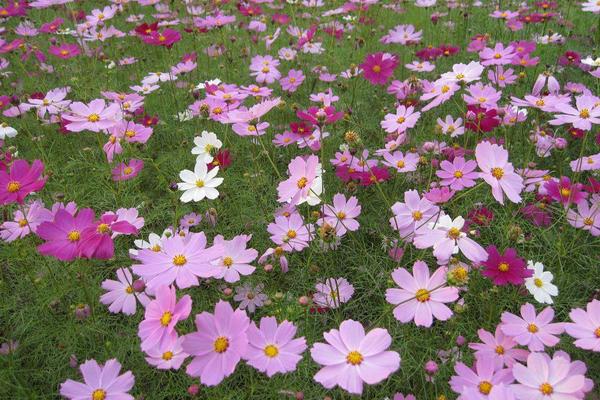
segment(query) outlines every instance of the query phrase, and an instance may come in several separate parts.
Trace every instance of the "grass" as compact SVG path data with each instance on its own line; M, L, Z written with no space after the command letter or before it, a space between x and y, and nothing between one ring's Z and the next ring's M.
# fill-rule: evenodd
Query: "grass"
M522 303L535 301L518 288L495 288L479 275L472 276L463 306L450 321L425 329L396 322L384 297L386 288L391 287L390 272L398 266L409 266L419 258L436 265L430 251L410 247L399 265L388 257L382 244L398 235L389 228L390 205L401 200L405 190L426 188L433 174L427 166L410 175L395 175L389 183L353 191L336 178L326 160L332 159L347 130L355 130L371 152L383 145L384 135L378 124L394 105L394 98L361 78L330 84L340 99L338 107L350 112L346 119L330 128L321 156L326 167L324 199L329 200L337 192L354 194L363 206L360 231L348 235L336 251L322 252L315 246L290 257L290 273L257 271L241 282L264 283L272 304L258 309L252 320L268 315L296 322L309 345L322 340L322 334L350 317L369 327L385 327L393 337L392 349L402 355L401 369L379 385L365 388L363 398L382 399L398 391L417 394L417 399L454 398L447 383L453 372L453 362L443 364L433 383L426 383L422 365L429 359L437 360L437 350L450 350L459 334L475 342L477 328L494 329L503 311L517 311ZM20 134L7 144L16 148L21 159L43 159L50 178L39 196L47 206L56 201L74 201L99 213L122 207L138 207L146 222L141 236L161 231L189 212L203 213L213 207L218 215L218 225L200 227L211 240L216 235L253 234L251 245L261 252L272 245L266 230L276 206L277 175L260 146L234 134L229 127L200 119L182 122L173 117L194 101L190 91L165 82L159 91L148 96L145 105L148 114L158 114L160 121L147 145L127 147L122 159L143 158L146 168L136 180L114 184L101 146L106 138L90 132L62 135L55 125L42 125L33 113L8 121ZM64 264L35 252L40 240L32 236L0 247L0 341L17 340L20 346L13 354L0 357L0 399L57 399L59 384L68 378L79 379L79 373L69 366L69 358L105 360L116 358L137 377L133 395L147 399L186 399L186 388L196 381L180 370L164 373L148 366L140 350L137 328L142 316L112 315L99 301L102 280L114 277L116 269L131 265L127 250L133 246L133 238L118 238L115 258L106 262L81 260ZM435 26L429 20L430 11L406 4L406 14L396 14L377 5L362 15L375 21L372 25L359 24L339 42L319 31L326 51L322 56L302 55L292 63L283 62L280 70L303 69L308 78L295 94L282 96L286 104L265 117L272 124L263 140L279 172L284 173L290 159L304 152L293 148L277 149L268 142L294 118L294 109L308 107L308 94L330 87L308 72L314 65L325 65L334 74L362 61L366 54L381 50L399 54L403 64L414 60L414 47L379 44L378 39L396 24L409 23L424 31L423 45L453 43L464 49L471 35L488 32L494 41L529 39L535 34L558 32L567 37L567 45L538 45L539 66L526 70L527 77L504 92L519 97L528 91L546 64L554 66L559 55L568 48L586 55L600 46L589 28L595 24L594 14L582 13L575 2L559 1L560 10L573 28L558 25L556 21L529 25L520 32L508 32L501 23L486 16L492 7L453 10ZM67 85L73 88L68 98L86 102L99 97L101 90L126 91L150 71L165 71L185 53L198 51L198 68L182 79L191 85L217 77L228 83L252 84L247 65L252 54L275 54L288 40L281 37L270 51L251 42L248 31L229 26L200 35L183 34L183 40L169 50L142 45L138 38L110 39L101 46L107 60L117 60L125 56L138 57L139 64L107 70L106 61L81 56L70 60L49 59L56 70L52 75L41 72L33 61L20 62L16 54L8 54L13 75L0 81L1 94L16 94L24 100L32 93ZM567 321L570 308L584 306L599 287L598 260L600 242L586 232L570 228L561 209L554 213L554 224L548 228L535 227L521 217L516 204L498 205L484 184L444 207L449 216L465 215L478 202L494 211L494 224L481 230L480 244L517 248L520 257L541 262L553 273L560 292L554 307L559 320ZM307 351L296 372L270 379L244 364L218 387L201 389L200 399L280 399L301 390L307 399L352 397L339 389L327 391L311 379L318 369ZM203 130L215 131L232 152L234 164L220 175L225 178L219 200L184 205L168 185L178 180L179 170L192 168L195 159L190 153L194 135ZM505 139L514 164L521 167L534 160L557 176L570 174L566 160L599 151L591 138L573 144L545 159L536 159L527 135L533 124L529 121L512 128L500 128L492 134ZM323 314L312 313L297 300L312 291L317 280L340 276L347 278L356 289L353 299L341 308ZM458 98L424 115L409 135L411 147L433 139L444 140L433 131L437 117L463 115L464 105ZM222 295L220 282L213 281L178 293L192 296L194 314L209 310ZM77 7L90 11L109 3L101 1L87 1L27 13L36 27ZM600 363L594 354L576 349L565 335L558 348L587 363L589 378L600 382ZM423 76L432 80L455 63L476 58L462 49L458 56L436 61L436 70ZM563 84L570 80L598 88L592 77L573 68L556 75ZM109 22L126 32L135 25L124 21L126 15L150 12L136 4L128 4L125 12ZM227 50L222 57L208 58L203 50L213 43L224 43ZM89 303L92 317L80 322L74 318L74 306ZM301 19L298 6L286 5L283 11L293 16L296 24L306 28L311 21ZM195 330L191 317L177 326L181 335ZM456 142L474 148L475 135L469 132ZM47 35L27 39L46 50ZM405 80L410 72L399 66L394 77ZM466 346L459 351L466 363L473 359ZM542 122L548 118L536 113L529 118ZM503 1L502 7L515 8L516 1ZM5 25L10 30L19 22L11 18ZM444 20L456 23L452 30L443 26ZM180 1L171 6L184 14ZM16 208L4 208L5 219ZM223 7L233 14L233 3ZM556 131L566 137L564 127Z

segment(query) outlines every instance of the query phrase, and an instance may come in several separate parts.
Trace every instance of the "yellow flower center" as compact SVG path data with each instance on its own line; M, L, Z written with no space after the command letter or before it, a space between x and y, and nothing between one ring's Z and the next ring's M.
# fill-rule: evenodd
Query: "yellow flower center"
M185 256L180 254L174 257L172 261L175 266L182 266L186 264L187 262L187 260Z
M485 103L487 99L483 97L479 97L478 100L479 103Z
M205 183L203 180L197 180L195 183L195 185L199 188L200 188L204 187Z
M279 352L278 348L274 345L270 344L271 345L267 345L264 349L264 353L267 357L271 358L276 357L279 353Z
M589 109L585 108L581 110L579 115L581 119L586 119L590 117L590 114Z
M64 56L68 55L69 53L69 51L68 50L64 50L64 49L60 51L60 54Z
M505 351L504 347L500 345L499 345L497 346L496 346L495 350L496 354L501 355L503 355Z
M108 224L102 223L98 225L97 230L98 233L105 234L109 232L110 232L110 228Z
M214 343L214 351L218 353L222 353L226 351L228 349L229 345L229 340L225 337L221 336L216 339Z
M505 262L503 262L498 265L498 270L501 272L507 272L510 268L509 264Z
M129 285L130 286L127 286L125 290L127 294L132 294L134 291L133 287Z
M21 186L20 182L16 181L9 181L8 186L7 184L7 189L9 193L13 193L17 192L20 188Z
M106 398L106 391L102 389L97 389L92 392L92 400L105 400Z
M422 219L423 215L422 211L416 210L412 212L412 216L414 221L418 221Z
M539 278L534 278L534 285L539 288L541 288L543 285L543 281Z
M405 117L401 116L397 118L397 123L401 124L406 121Z
M135 137L136 133L135 131L131 130L126 130L125 132L125 136L129 137L130 138Z
M460 73L456 75L456 79L461 80L465 77L465 75L461 73Z
M89 122L98 122L100 120L100 116L98 114L92 113L94 114L90 114L87 119L88 119Z
M480 393L487 395L491 392L493 385L488 381L481 381L478 386Z
M497 53L494 55L495 60L496 59L500 59L502 57L501 54Z
M536 324L532 323L528 325L528 328L527 328L530 333L536 333L540 330L539 329Z
M162 42L166 41L166 37L163 35L159 35L158 41L159 40L161 42Z
M560 194L564 197L568 197L571 193L571 190L568 188L563 188L560 190Z
M27 221L26 219L21 219L18 221L19 227L21 227L22 228L26 226L28 222Z
M544 383L540 385L539 390L542 394L547 395L551 395L553 392L554 391L552 386L548 383Z
M405 161L403 160L401 160L396 163L396 164L398 168L404 168L405 166Z
M297 182L297 187L301 189L305 187L307 185L308 179L305 177L301 177Z
M363 358L362 354L357 351L352 351L347 355L346 359L348 363L352 365L359 365L363 362Z
M419 302L425 302L429 300L430 298L430 292L426 289L420 289L416 292L415 297Z
M583 220L584 225L590 226L593 225L593 219L588 217Z
M80 238L80 232L76 230L72 230L74 231L70 231L67 236L68 240L72 242L78 241Z
M500 179L504 176L504 172L502 168L499 167L495 167L491 169L492 176L496 178L496 179Z
M233 263L233 261L232 257L227 256L223 258L223 263L226 267L230 267Z
M598 338L600 338L600 328L599 326L596 330L595 328L594 335Z
M172 317L172 313L168 311L167 311L165 312L164 312L160 319L160 322L163 327L164 327L168 326L171 321Z
M298 233L294 230L288 230L287 235L288 238L292 239L296 238L297 234Z
M376 65L372 67L372 71L376 73L380 73L381 71L381 66L377 65Z
M162 358L163 360L168 361L172 359L173 355L174 354L170 351L167 351L163 353Z
M446 85L444 85L443 87L442 85L441 92L443 93L447 93L450 89L450 87Z
M270 71L271 70L267 67L263 67L261 71L263 73L269 73Z
M463 175L462 171L455 171L454 173L454 177L457 178L462 178L463 176Z
M463 267L457 267L452 271L453 275L457 280L462 281L466 279L468 275L468 271Z
M127 175L131 174L133 171L134 170L130 167L125 167L123 171L124 174Z
M336 214L339 220L340 219L344 219L346 216L347 215L343 212L341 211Z
M160 245L156 244L150 248L152 251L157 252L161 251L161 249Z
M459 229L455 227L453 227L448 230L448 237L454 240L458 239L460 237L460 233L461 233Z

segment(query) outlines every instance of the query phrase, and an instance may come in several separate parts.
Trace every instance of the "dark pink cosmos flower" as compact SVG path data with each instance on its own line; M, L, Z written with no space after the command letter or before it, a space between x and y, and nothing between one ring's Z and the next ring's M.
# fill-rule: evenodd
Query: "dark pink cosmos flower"
M162 32L156 31L142 37L143 41L148 44L153 45L160 46L164 46L168 48L172 48L173 44L181 40L181 36L180 32L175 30L170 29L166 29Z
M75 217L65 209L60 209L57 211L53 221L43 222L37 229L37 235L47 242L37 247L40 254L47 256L52 256L63 261L70 261L80 256L80 249L79 245L83 231L93 225L94 213L92 209L87 208L80 210Z
M33 192L36 192L43 188L47 179L46 177L42 178L40 177L44 169L43 163L39 160L34 160L30 167L28 162L24 160L16 160L11 166L9 171L0 170L0 205L8 204L16 202L22 205L26 196Z
M320 108L315 106L311 106L306 110L298 110L297 113L298 118L316 125L331 124L343 118L344 114L343 112L337 112L334 106L328 106Z
M460 50L460 48L456 46L443 44L444 45L440 45L438 49L439 49L444 57L448 57L452 55L457 54Z
M525 260L517 256L517 251L513 248L509 248L505 250L504 254L500 254L495 246L492 245L487 247L488 259L482 263L484 267L482 274L490 279L496 285L502 286L510 283L516 285L523 285L525 278L532 277L533 271L528 269Z
M573 203L576 204L587 197L588 193L583 190L583 185L579 183L572 184L569 178L564 176L558 181L552 179L544 183L544 187L548 195L551 199L559 202L566 207Z
M367 55L364 61L360 66L363 71L363 77L372 84L377 85L384 85L393 74L398 64L398 60L396 56L388 53L379 52L373 54Z
M47 33L51 34L56 32L61 26L64 22L65 21L61 18L57 18L52 21L48 23L44 23L39 29L39 31L43 33Z
M559 64L562 66L578 66L581 62L581 58L580 54L574 51L566 51L559 59Z
M114 256L114 243L112 237L113 232L124 234L137 234L138 229L128 221L122 220L118 220L118 215L105 213L101 216L100 220L90 225L81 231L81 239L79 243L79 250L81 255L86 258L109 259Z
M491 131L495 128L500 125L500 120L497 116L497 111L494 109L488 109L488 110L476 105L471 105L467 106L468 110L465 119L465 126L466 128L478 133Z
M50 46L47 52L59 58L64 59L68 59L80 55L81 51L78 45L65 43L58 46Z
M25 42L24 39L16 39L11 42L0 45L0 54L12 52L18 48Z
M384 182L390 178L390 174L387 168L379 167L376 166L371 168L367 171L359 173L360 185L363 186L369 186L378 183Z
M438 48L430 46L419 50L414 54L422 61L432 61L443 55L443 51L439 48Z

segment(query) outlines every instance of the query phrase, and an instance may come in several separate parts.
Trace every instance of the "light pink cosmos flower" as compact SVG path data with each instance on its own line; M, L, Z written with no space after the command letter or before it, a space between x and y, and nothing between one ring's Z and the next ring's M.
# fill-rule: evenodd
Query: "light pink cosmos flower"
M178 321L186 319L190 315L192 304L192 300L189 295L185 295L177 302L175 287L163 285L156 289L156 297L146 307L144 318L140 323L138 329L138 336L142 339L141 347L142 351L147 351L158 346L164 341L176 338L175 326Z
M322 307L326 307L334 309L339 307L343 303L345 303L350 300L355 291L353 285L348 282L345 278L328 278L323 283L319 282L315 286L316 291L313 296L313 302Z
M520 307L521 317L509 312L504 312L501 317L502 321L501 328L504 334L513 338L519 345L528 346L530 351L544 351L545 346L552 347L558 343L559 339L556 335L560 335L564 330L564 323L551 323L554 317L554 311L551 307L547 307L537 315L533 305L526 303Z
M108 309L112 313L117 313L122 312L126 315L132 315L136 313L137 300L145 307L151 300L144 292L136 292L133 287L134 280L130 270L125 268L120 268L116 271L117 281L109 279L102 281L101 287L108 292L99 297L102 304L109 305Z
M318 204L320 200L318 197L322 192L321 168L318 156L310 155L306 159L299 155L291 161L288 167L290 177L286 180L280 183L277 188L280 202L287 202L294 206L306 202L310 205Z
M84 383L79 382L69 379L62 383L60 387L60 394L65 397L72 400L91 399L132 400L135 398L128 393L134 386L135 379L130 370L119 376L121 368L121 364L115 359L108 360L104 366L100 366L94 359L87 361L80 365L80 370L84 379Z
M413 242L418 249L424 249L429 247L433 247L433 255L437 258L439 263L443 263L448 260L454 254L458 254L459 250L471 261L477 263L485 261L488 256L487 252L477 243L468 237L466 233L462 231L465 221L461 216L456 217L453 221L449 215L443 215L436 221L431 222L421 228L416 230L416 235Z
M339 330L333 329L323 334L327 343L315 343L311 349L311 355L314 361L324 366L313 378L328 389L338 386L353 394L362 394L363 388L363 383L376 384L386 379L400 367L400 355L394 351L386 351L393 340L386 329L376 328L366 333L361 323L353 320L345 320L340 325Z
M441 75L440 82L449 83L469 83L481 79L481 76L485 68L479 62L473 61L468 64L454 64L451 72L444 73Z
M182 364L188 356L188 354L184 352L182 347L183 337L178 337L175 335L174 337L170 337L161 342L159 346L147 350L145 359L150 365L154 366L158 369L165 370L172 369L176 370L180 368Z
M186 369L187 374L194 377L200 377L200 382L205 385L210 386L218 385L223 379L233 373L242 356L246 353L248 345L247 331L250 321L245 312L236 308L235 312L229 303L221 300L215 306L214 314L204 312L196 315L195 322L197 331L183 336L182 350L194 357Z
M406 107L403 105L399 105L396 109L396 114L388 114L384 117L384 121L381 121L380 125L387 133L398 133L406 131L406 130L415 126L419 119L421 114L420 112L415 112L413 106Z
M423 83L423 94L420 98L421 101L431 100L428 104L421 109L423 113L449 100L460 88L459 84L452 82L446 82L440 79L432 83L426 82Z
M285 373L295 371L298 362L302 359L301 355L306 349L306 341L304 337L294 338L297 328L294 324L286 320L278 325L275 317L262 317L258 328L253 321L249 326L247 332L249 343L247 350L243 357L249 365L266 374L269 378L278 373Z
M592 203L591 207L586 199L583 199L577 203L577 212L571 208L568 208L566 218L570 225L574 227L589 231L592 236L600 236L600 203Z
M397 150L392 153L386 152L382 155L384 159L383 164L396 169L398 172L402 173L415 171L417 169L417 165L420 159L419 155L408 151L405 156L401 151Z
M496 365L496 369L500 369L504 366L511 368L517 361L524 362L527 358L529 351L516 348L518 344L509 336L504 335L501 329L500 325L497 325L494 336L493 334L483 329L479 329L477 332L482 343L469 343L469 348L475 351L475 358L487 357L491 357Z
M65 100L70 88L66 87L59 87L51 90L47 92L43 99L37 99L29 98L28 103L37 109L38 118L43 118L47 114L54 115L65 109L72 102L69 100Z
M589 95L583 95L575 98L576 103L576 107L574 107L569 104L565 104L561 108L556 110L559 114L555 115L555 119L548 121L552 125L572 124L574 128L590 131L593 124L597 125L600 124L600 108L597 104L599 98Z
M314 231L314 227L310 224L305 225L301 215L298 213L292 213L289 217L283 216L277 216L274 223L270 223L267 228L268 231L271 235L271 240L276 244L280 246L286 251L299 251L308 246L309 242Z
M513 385L513 390L516 395L517 399L570 400L582 399L583 395L582 391L585 385L585 376L577 371L572 370L572 363L567 359L560 355L556 355L551 359L547 354L534 352L529 355L527 361L527 365L515 364L512 371L515 379L517 380L518 384Z
M501 43L497 43L493 49L487 47L482 50L479 54L481 60L482 60L481 64L484 66L497 65L501 65L510 64L512 60L516 54L512 46L503 47L505 46Z
M466 161L463 157L455 157L452 162L447 160L443 160L440 165L441 169L435 172L437 176L442 179L440 183L443 186L450 186L451 189L456 190L461 190L475 185L475 180L479 177L478 173L474 172L477 167L477 162L473 160Z
M439 208L425 198L421 198L417 190L411 190L404 193L404 203L400 202L396 202L391 208L394 215L389 221L392 228L398 231L402 239L406 239L413 234L415 230L425 225L434 220L434 216L439 212Z
M223 252L222 246L216 245L206 248L207 243L205 233L189 233L186 238L176 235L162 241L162 247L158 252L151 249L141 249L136 257L140 264L135 264L131 267L134 273L144 278L150 291L161 285L169 285L175 282L180 289L198 285L198 277L207 278L212 275L212 267L210 262L219 257Z
M223 253L217 258L210 262L212 267L211 272L211 277L218 279L223 279L229 283L240 281L240 275L247 276L253 273L256 268L249 264L258 257L258 252L254 248L246 249L247 244L251 237L246 235L240 235L236 236L231 240L224 240L223 236L219 235L214 238L214 244L222 247Z
M573 323L566 323L565 326L566 332L572 337L576 339L574 343L576 347L596 352L600 352L600 301L594 299L586 305L586 310L579 308L572 309L569 316Z
M111 103L107 108L105 100L101 99L94 99L87 105L81 102L73 102L70 106L69 112L63 113L62 118L69 122L66 126L67 130L73 132L80 132L85 130L89 130L95 132L99 132L102 130L108 129L116 125L122 118L119 104Z
M305 78L304 74L303 74L302 70L297 70L291 69L286 77L282 78L279 80L282 90L292 93L296 91L300 85L304 82Z
M491 392L494 386L501 384L511 384L513 381L512 373L510 368L503 369L497 368L492 356L483 356L476 359L473 370L461 362L456 363L454 368L457 375L452 376L449 383L453 391L460 394L467 389L472 388L478 390L480 394L487 395ZM464 400L471 400L467 397L461 396L460 398Z
M600 169L600 152L589 156L584 156L570 162L569 164L571 168L574 172L579 172L583 171L596 170Z
M514 172L514 167L508 160L508 152L501 146L484 141L478 144L475 151L477 163L479 167L482 171L480 175L492 188L492 193L494 197L500 204L504 204L504 195L505 193L509 200L515 203L521 202L520 192L524 189L523 178Z
M412 275L404 268L398 268L392 272L392 278L399 288L391 288L386 290L386 302L396 305L393 312L395 318L404 323L414 320L416 326L430 327L433 323L433 318L444 321L449 319L452 315L452 311L444 303L455 302L458 298L458 289L454 287L448 287L446 281L447 268L439 267L431 276L427 264L422 261L416 261L413 266Z
M437 122L438 126L444 134L450 134L450 137L456 137L464 134L465 130L463 123L463 119L458 117L455 121L451 115L447 115L444 120L438 117Z
M53 220L53 216L51 211L46 209L40 200L37 200L27 205L24 209L25 212L25 216L21 210L15 210L12 221L5 221L0 226L0 239L9 242L22 238L30 234L32 230L35 234L39 225L44 222Z
M320 226L324 222L336 228L336 233L340 236L344 235L347 231L357 231L360 225L356 218L360 215L361 207L358 203L357 198L353 196L348 199L341 193L336 193L333 198L333 205L324 205L324 217L318 221Z

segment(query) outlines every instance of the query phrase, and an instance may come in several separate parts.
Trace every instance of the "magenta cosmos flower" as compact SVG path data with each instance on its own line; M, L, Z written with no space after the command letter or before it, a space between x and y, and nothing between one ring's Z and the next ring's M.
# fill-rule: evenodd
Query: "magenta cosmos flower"
M513 368L513 377L519 382L512 387L517 399L570 400L582 399L584 395L582 392L585 386L585 376L578 371L568 359L560 355L556 355L551 359L546 353L531 353L528 357L526 366L517 363Z
M190 376L199 377L202 384L209 386L217 385L226 377L233 373L242 356L246 353L248 342L247 332L250 321L245 311L237 309L234 311L230 304L224 301L219 301L215 306L214 314L204 312L196 315L195 323L198 331L184 336L182 345L184 351L194 357L192 362L188 365L186 371Z
M75 400L89 399L96 400L132 400L135 398L128 393L134 385L135 379L130 370L119 376L121 365L116 359L111 359L106 362L104 366L100 366L95 360L88 360L79 366L85 383L78 382L69 379L61 384L60 389L60 394L68 399Z
M68 59L80 55L81 51L78 45L65 43L58 46L53 46L55 45L49 47L48 52L49 53L59 58L64 59Z
M80 256L80 248L79 246L83 231L89 227L93 226L94 214L93 210L88 208L80 210L76 216L64 209L57 210L53 222L47 221L42 223L38 228L36 234L46 241L37 248L40 254L47 256L53 256L62 261L70 261Z
M404 323L414 320L416 326L430 327L433 323L433 318L444 321L449 319L452 315L452 311L443 303L449 303L458 300L458 289L454 287L448 287L446 280L447 268L439 267L431 276L427 264L422 261L416 261L413 266L412 275L405 268L398 268L392 272L392 278L399 288L391 288L386 290L386 301L396 306L393 312L396 319Z
M121 118L120 107L118 103L111 103L107 108L105 100L101 99L94 99L87 105L81 102L73 102L70 106L69 113L62 114L62 118L68 122L66 129L71 132L80 132L85 130L89 130L95 132L110 128L116 125Z
M290 372L294 371L298 362L302 359L301 353L305 351L307 346L304 337L294 338L297 330L296 326L287 320L278 325L275 317L263 317L260 321L260 328L253 322L249 325L247 333L249 344L244 357L248 364L271 377L276 374Z
M504 193L511 202L518 203L521 201L520 192L524 189L523 178L514 172L513 165L508 162L508 152L501 146L484 141L478 144L475 151L478 166L482 171L480 175L492 188L492 193L495 199L502 204L504 204Z
M400 367L400 355L394 351L387 351L393 340L386 329L376 328L366 333L361 323L353 320L345 320L340 325L339 330L333 329L323 334L327 343L315 343L311 349L311 355L314 361L324 366L313 378L329 390L337 385L353 394L362 394L363 388L363 383L376 384L386 379Z
M451 189L455 190L459 190L470 187L475 186L475 180L479 177L478 173L474 172L477 167L476 161L472 160L467 161L462 157L455 157L451 162L447 160L443 160L440 165L441 169L435 172L437 176L442 179L440 184L444 186L450 186Z
M518 257L515 249L511 248L506 249L503 255L500 254L495 246L491 245L486 249L488 256L487 260L483 262L484 268L482 274L490 279L496 285L505 285L509 283L516 285L520 285L524 283L526 278L532 277L533 272L527 268L526 261Z
M141 171L143 169L144 163L142 160L136 159L131 159L128 164L124 163L119 163L112 171L112 177L113 181L123 181L132 179L136 177Z
M572 183L568 177L564 176L557 181L552 179L544 183L543 187L546 191L546 194L552 199L561 203L566 207L573 203L578 204L588 196L587 192L583 191L583 185L580 183Z
M28 162L24 160L15 160L8 171L0 170L0 204L3 205L16 202L22 205L26 196L33 192L37 192L43 188L47 178L41 178L44 168L43 163L39 160L34 160L30 167Z
M220 234L214 238L214 244L222 247L223 251L219 257L210 262L211 266L211 277L218 279L223 279L229 283L240 281L240 275L247 276L251 274L255 271L255 267L249 264L259 256L257 250L251 248L247 250L246 246L251 237L246 235L239 235L230 240L225 240Z
M450 380L450 385L453 391L460 394L466 390L471 388L475 389L481 394L485 396L489 395L494 386L501 384L508 384L512 383L513 379L510 368L497 368L492 357L489 356L477 357L473 370L461 362L456 363L454 368L457 375L453 376Z
M577 339L574 343L576 347L596 352L600 352L600 301L595 299L586 305L586 310L579 308L572 309L568 317L574 322L565 324L565 328L567 333L574 338Z
M483 329L479 329L477 332L482 343L469 343L469 348L475 351L475 358L487 357L491 357L495 364L497 370L505 366L510 368L518 361L523 362L527 359L528 351L516 348L518 344L509 336L504 335L500 326L496 326L495 335Z
M141 263L132 265L133 272L144 278L150 291L161 285L169 285L175 282L178 288L182 289L198 285L198 277L207 278L212 276L212 267L209 263L218 258L223 252L222 246L214 246L206 248L207 243L205 233L190 233L184 238L178 235L163 240L161 249L157 251L150 249L143 249L138 252L137 259Z
M508 312L504 312L501 317L502 321L501 328L504 334L513 338L519 344L523 346L528 346L530 351L543 351L545 346L551 347L556 345L560 341L556 335L560 335L564 330L564 323L551 323L554 316L554 310L550 307L546 308L537 316L533 305L526 303L520 308L521 317Z
M88 258L105 259L111 259L114 255L114 249L113 234L137 234L138 229L128 221L122 220L118 220L117 214L108 213L104 213L98 221L84 229L81 233L81 239L79 243L80 254L84 257Z
M186 319L190 315L192 304L191 296L185 295L177 302L175 287L163 285L156 289L156 298L148 304L145 311L144 320L139 323L138 335L142 341L141 346L142 351L146 351L160 345L163 341L176 338L175 326L178 321Z
M379 52L373 54L367 55L364 61L359 66L363 71L363 77L372 84L377 85L384 85L393 74L394 71L398 64L398 60L397 57L388 53Z

